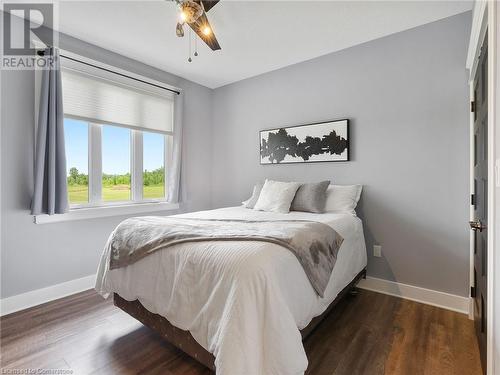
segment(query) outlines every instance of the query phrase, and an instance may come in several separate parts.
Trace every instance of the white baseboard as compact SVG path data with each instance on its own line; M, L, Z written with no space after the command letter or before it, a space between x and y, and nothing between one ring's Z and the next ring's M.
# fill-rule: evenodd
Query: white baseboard
M96 275L90 275L85 277L58 284L44 288L5 298L0 300L0 316L6 315L18 311L25 309L67 296L93 288L95 284Z
M405 284L372 277L368 277L359 282L358 287L364 289L394 296L438 307L469 315L470 318L471 299L469 298L446 293Z

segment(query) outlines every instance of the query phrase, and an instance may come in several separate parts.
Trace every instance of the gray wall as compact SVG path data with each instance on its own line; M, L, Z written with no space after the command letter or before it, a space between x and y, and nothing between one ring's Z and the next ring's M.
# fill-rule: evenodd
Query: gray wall
M112 230L125 217L115 217L40 225L34 224L29 212L33 183L34 117L34 74L28 71L1 71L2 114L1 119L1 224L1 298L7 297L89 275L95 273L100 255L106 240ZM182 212L210 208L211 194L210 190L211 166L210 158L211 146L212 90L121 56L63 35L60 41L61 47L71 51L184 89L186 106L195 109L186 112L184 118L184 136L185 141L183 165L184 180L187 188L187 201L181 206Z
M214 207L234 205L248 197L255 182L267 178L307 181L329 179L340 184L360 183L365 186L358 213L364 220L369 257L368 273L372 276L464 296L468 296L469 262L468 201L468 90L465 63L471 16L470 12L443 20L233 84L214 90L213 177L212 197ZM258 130L325 120L349 117L351 124L352 161L343 163L320 163L304 165L259 166ZM383 258L373 258L371 247L375 243L382 244Z

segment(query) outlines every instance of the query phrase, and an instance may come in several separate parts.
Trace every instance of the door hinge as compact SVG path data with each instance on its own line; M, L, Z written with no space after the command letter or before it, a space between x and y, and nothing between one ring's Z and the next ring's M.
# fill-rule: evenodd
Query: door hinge
M472 206L475 206L475 195L473 194L471 194L471 198L470 203Z
M471 287L470 292L470 296L474 298L475 296L476 298L476 288L472 286Z
M471 101L470 104L470 110L473 114L474 113L476 108L475 107L475 101Z

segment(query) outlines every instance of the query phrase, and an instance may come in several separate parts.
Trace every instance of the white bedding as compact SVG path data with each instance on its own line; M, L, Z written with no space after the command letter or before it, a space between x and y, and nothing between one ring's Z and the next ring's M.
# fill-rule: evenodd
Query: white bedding
M103 254L99 268L95 289L105 297L115 292L127 300L139 300L149 311L162 315L174 325L190 332L200 345L215 355L217 375L279 375L303 374L308 365L299 330L303 328L316 316L321 314L349 282L366 266L367 258L361 220L352 214L292 212L288 214L261 212L241 207L231 207L221 209L178 215L184 217L238 219L262 219L271 220L296 219L320 221L333 227L344 239L324 298L320 298L315 292L299 262L291 252L280 246L272 243L241 241L230 241L185 243L174 246L165 251L158 251L128 267L109 270L109 254Z

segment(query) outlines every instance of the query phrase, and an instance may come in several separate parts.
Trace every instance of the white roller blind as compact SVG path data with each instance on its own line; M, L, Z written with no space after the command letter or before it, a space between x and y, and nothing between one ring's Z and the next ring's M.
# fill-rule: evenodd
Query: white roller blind
M64 69L62 75L64 113L68 115L105 123L164 132L173 132L173 97L166 91L164 96L154 92L145 90L87 74Z

